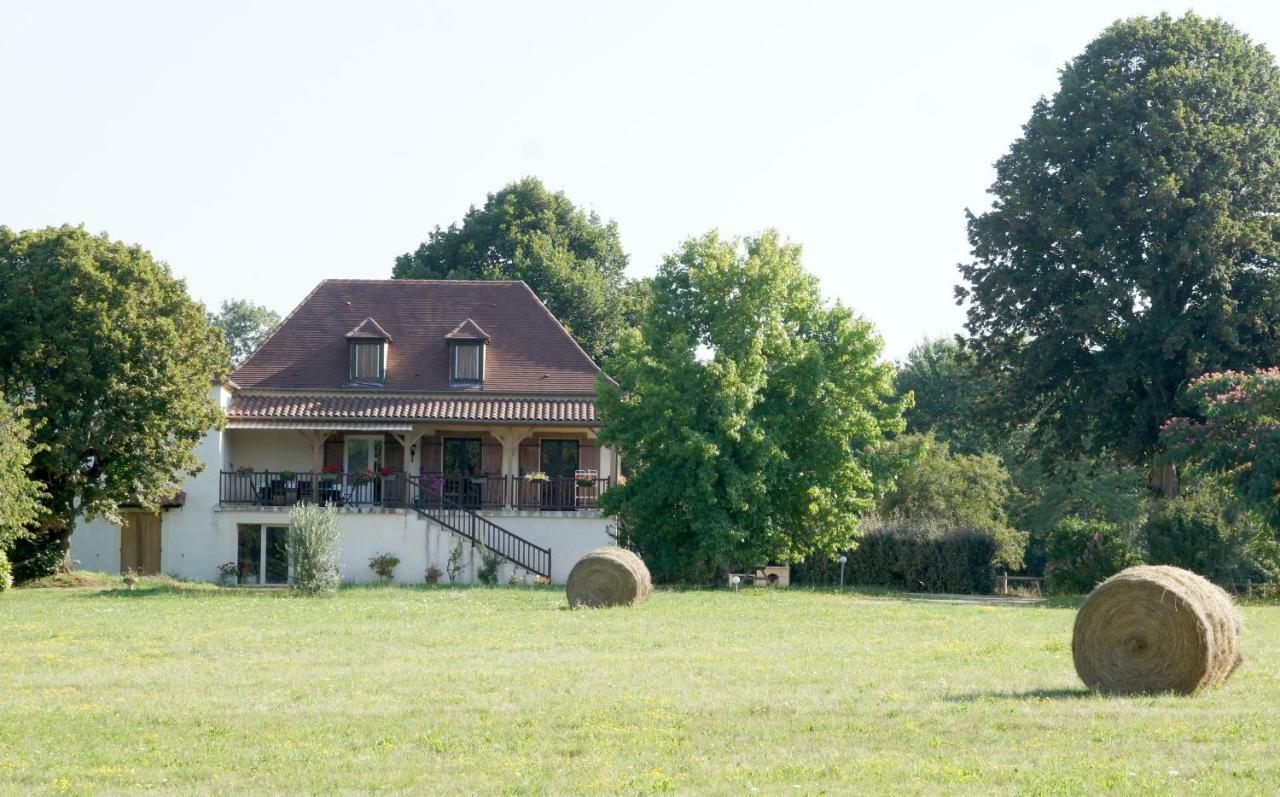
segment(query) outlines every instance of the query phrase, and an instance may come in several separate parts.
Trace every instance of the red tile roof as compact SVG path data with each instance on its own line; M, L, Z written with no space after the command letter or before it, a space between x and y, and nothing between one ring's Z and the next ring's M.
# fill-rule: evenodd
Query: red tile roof
M510 398L466 396L421 397L417 396L327 395L253 395L236 394L227 413L231 419L267 418L280 419L338 419L357 420L386 419L428 421L516 422L596 424L595 406L590 399Z
M424 393L593 395L599 369L522 281L324 280L290 314L281 325L231 376L242 389L352 390L364 393L373 390ZM349 386L349 340L344 336L375 317L377 326L390 336L385 384L375 387ZM483 386L454 387L449 382L448 334L469 320L489 335Z

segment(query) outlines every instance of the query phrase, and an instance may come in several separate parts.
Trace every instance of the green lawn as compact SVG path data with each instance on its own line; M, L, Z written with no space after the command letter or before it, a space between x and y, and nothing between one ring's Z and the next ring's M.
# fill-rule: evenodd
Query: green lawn
M1155 793L1274 793L1280 786L1280 607L1246 607L1248 664L1225 688L1196 698L1107 699L1084 693L1074 675L1068 649L1073 607L960 605L869 595L789 591L659 592L645 605L629 610L567 612L562 592L549 589L350 589L331 599L307 600L279 593L145 585L140 590L21 590L0 596L0 790L7 793L166 790L223 792L397 790L479 793L602 792L809 793L862 791L1085 794L1101 789Z

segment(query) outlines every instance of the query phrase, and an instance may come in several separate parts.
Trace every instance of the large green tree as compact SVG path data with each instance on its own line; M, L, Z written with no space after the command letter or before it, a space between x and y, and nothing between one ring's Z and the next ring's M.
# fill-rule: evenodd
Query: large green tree
M223 300L219 313L209 315L210 323L222 332L230 360L230 364L233 368L243 362L279 325L281 321L279 314L267 307L243 299Z
M663 263L652 283L652 296L639 327L624 334L611 366L620 387L602 378L598 405L603 421L602 442L617 448L636 468L632 479L604 495L606 507L661 580L703 581L721 567L790 560L845 549L856 536L858 516L873 509L885 485L871 452L888 434L902 430L903 401L894 397L892 365L880 361L881 342L871 326L843 307L822 302L816 280L802 269L799 247L785 243L772 231L757 238L726 242L713 233L687 242Z
M211 397L212 382L225 369L226 355L220 333L209 325L204 308L187 295L184 284L141 248L87 233L83 228L68 226L19 232L0 226L0 394L27 402L34 446L30 475L46 487L40 531L66 542L78 513L116 517L119 504L132 500L147 508L180 489L183 473L196 473L200 465L192 451L208 431L221 422L221 413Z
M4 549L36 521L42 495L41 485L30 478L29 470L33 453L29 444L31 433L30 424L18 408L0 398L0 556L4 554Z
M972 454L995 450L1003 439L1005 431L1000 423L987 416L985 399L993 393L991 380L980 374L961 345L953 337L925 341L913 348L898 368L896 385L901 394L912 393L915 401L906 414L907 431L916 434L931 433L957 453Z
M957 288L958 299L968 304L969 342L987 373L1001 377L997 400L1011 423L1027 423L1038 448L1060 455L1112 451L1131 462L1151 463L1161 424L1175 412L1179 386L1207 370L1276 362L1280 319L1277 218L1280 207L1280 75L1269 53L1225 22L1188 16L1137 18L1113 24L1062 71L1058 93L1037 103L1020 137L998 162L991 210L968 219L974 260L959 267L967 285ZM1153 474L1168 490L1170 473L1156 469Z
M603 221L594 212L588 213L573 204L562 192L551 192L536 178L528 177L489 195L483 207L470 209L461 222L444 229L437 227L415 251L397 257L392 277L406 279L524 280L592 357L601 358L610 352L618 335L643 302L644 290L630 287L625 276L627 257L621 244L616 223Z

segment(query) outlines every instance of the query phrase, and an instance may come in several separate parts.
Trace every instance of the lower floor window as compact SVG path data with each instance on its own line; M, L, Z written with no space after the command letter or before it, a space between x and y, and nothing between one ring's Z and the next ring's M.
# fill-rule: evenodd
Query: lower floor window
M283 585L289 582L289 564L286 541L289 528L282 526L266 526L255 524L239 524L238 529L238 556L237 560L240 583L244 585Z

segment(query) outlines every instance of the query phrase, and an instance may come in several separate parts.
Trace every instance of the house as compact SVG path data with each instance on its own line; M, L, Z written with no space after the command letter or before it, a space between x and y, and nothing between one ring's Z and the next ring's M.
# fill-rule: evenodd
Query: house
M233 562L241 585L285 584L290 574L284 543L292 508L302 501L332 504L340 509L342 577L352 582L373 580L368 558L387 551L402 560L394 575L400 582L422 582L429 566L448 573L451 557L461 581L473 581L484 549L502 558L501 578L564 580L581 554L614 541L613 524L599 509L599 498L619 474L619 456L597 443L596 382L602 372L523 282L471 281L327 280L320 283L252 355L212 392L228 418L225 429L211 431L196 451L206 468L185 483L182 496L155 514L127 511L123 528L102 520L81 522L72 537L72 555L83 569L159 571L194 580L216 580L221 564Z

